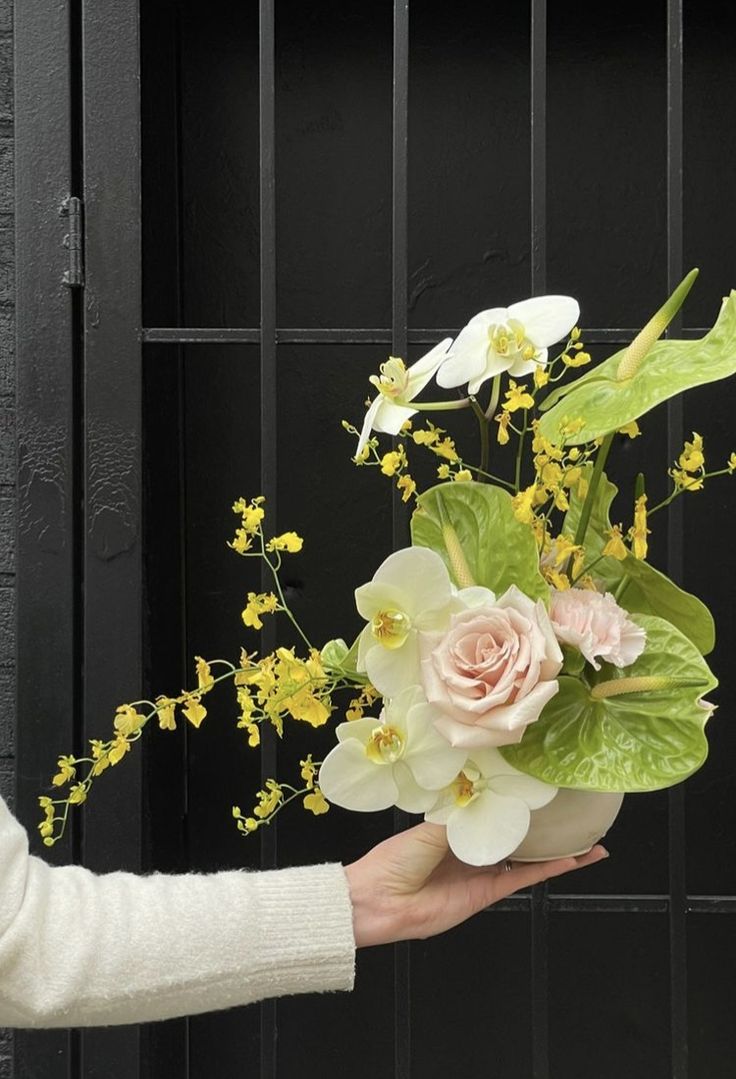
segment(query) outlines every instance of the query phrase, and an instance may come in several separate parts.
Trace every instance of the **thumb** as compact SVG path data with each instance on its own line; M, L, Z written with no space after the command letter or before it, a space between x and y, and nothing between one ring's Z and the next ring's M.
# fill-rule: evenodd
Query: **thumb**
M392 848L391 854L396 866L398 879L405 885L407 891L414 891L421 887L447 855L449 848L445 827L427 822L423 822L394 836L389 842Z

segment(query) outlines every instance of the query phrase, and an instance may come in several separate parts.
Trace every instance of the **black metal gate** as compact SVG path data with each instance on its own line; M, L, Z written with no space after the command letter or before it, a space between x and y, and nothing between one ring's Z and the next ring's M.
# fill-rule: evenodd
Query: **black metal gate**
M52 0L16 4L19 498L18 812L30 828L55 755L105 731L116 704L147 690L176 691L191 674L191 655L234 655L242 595L253 585L226 547L234 497L263 493L283 528L298 528L308 542L288 585L292 605L318 640L354 629L351 586L406 536L405 510L351 466L340 418L358 418L367 378L387 352L413 356L488 305L550 290L580 297L586 341L599 356L625 341L691 264L702 266L701 282L675 334L696 335L736 279L733 8L718 0L559 4L393 3L191 0ZM725 682L711 734L713 757L685 791L629 798L612 837L610 863L505 903L441 940L362 953L352 996L291 1000L144 1028L18 1035L17 1075L23 1079L281 1076L494 1076L500 1079L719 1079L733 1074L736 949L736 907L734 735L730 731L733 562L728 531L733 492L721 486L698 495L698 520L680 505L654 543L673 576L711 600L721 632L714 666ZM351 859L398 824L389 817L296 819L245 844L229 823L230 809L275 769L276 746L266 745L260 762L244 747L225 702L199 733L158 734L95 792L95 802L52 856L104 869L200 869ZM656 458L663 472L694 425L719 460L732 450L730 387L699 389L629 447L623 472ZM284 768L304 751L298 735L277 752Z

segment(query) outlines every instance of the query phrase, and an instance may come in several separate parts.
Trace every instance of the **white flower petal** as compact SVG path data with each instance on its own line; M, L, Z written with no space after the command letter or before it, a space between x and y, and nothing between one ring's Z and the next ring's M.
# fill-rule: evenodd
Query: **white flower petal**
M339 743L348 741L350 739L354 739L364 746L368 743L374 730L380 725L380 720L370 717L363 718L338 724L335 731Z
M398 792L391 765L372 763L358 739L350 739L340 743L330 751L319 769L319 785L328 801L352 811L369 812L388 808L396 803Z
M580 312L579 304L572 297L552 295L533 298L513 304L508 309L509 315L521 323L528 338L539 348L547 347L565 338L578 321Z
M392 770L398 790L398 796L396 802L397 807L405 812L412 813L423 813L430 809L436 799L436 791L424 789L417 784L414 777L405 762L403 760L396 763Z
M516 379L520 378L532 373L535 369L546 365L548 358L548 351L546 348L538 350L534 358L530 360L517 360L508 370L509 376Z
M427 704L417 704L407 715L407 749L405 761L419 785L426 789L437 791L451 783L463 767L467 755L465 749L453 749L435 728L433 722L437 714L437 709Z
M522 800L500 796L486 789L466 806L457 808L450 816L447 825L448 842L454 854L467 864L479 866L497 864L517 848L528 832L530 823L530 810Z
M366 672L371 683L384 697L395 697L408 685L412 685L420 682L420 665L416 633L410 633L405 643L398 649L389 649L378 643L365 654Z
M357 609L361 616L369 622L380 612L393 609L401 610L405 609L406 594L404 589L399 586L378 580L374 576L373 580L357 588L354 593Z
M517 773L516 775L506 774L493 776L490 780L491 788L495 793L508 797L517 798L524 802L530 810L536 810L548 804L557 794L558 788L522 773Z
M448 350L453 338L445 338L408 369L409 383L409 391L404 399L413 400L429 382L447 358Z
M471 395L476 395L484 383L490 378L509 370L510 364L508 358L499 355L493 351L489 351L487 355L483 371L475 377L469 380L468 387L468 393Z
M432 806L425 814L425 820L431 823L442 825L446 825L450 817L457 807L451 791L441 791L436 801Z
M481 312L468 323L456 338L449 351L447 358L437 372L437 384L444 388L453 388L480 376L484 370L489 347L488 323L484 317L485 313Z
M404 422L415 414L417 410L394 402L383 396L380 400L380 405L373 420L373 427L376 432L393 435L398 434Z
M422 547L409 547L397 551L385 559L374 575L373 582L395 589L397 594L403 594L404 602L401 608L413 619L422 612L448 608L452 598L452 588L448 571L441 557L433 549Z
M381 395L372 401L366 412L356 451L356 457L359 456L370 436L376 415L381 405Z
M495 594L489 589L483 586L470 586L457 591L453 598L453 611L473 608L495 604L496 600Z

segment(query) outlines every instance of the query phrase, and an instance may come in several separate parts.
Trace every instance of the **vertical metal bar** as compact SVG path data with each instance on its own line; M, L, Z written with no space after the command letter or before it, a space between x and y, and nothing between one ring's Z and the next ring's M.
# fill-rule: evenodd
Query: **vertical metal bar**
M139 38L137 0L119 0L113 5L82 0L84 160L86 279L84 338L85 469L84 474L84 620L83 719L85 740L107 730L116 703L139 698L142 681L141 422L141 318ZM85 864L98 871L141 868L141 753L133 752L122 773L97 791L95 811L84 818L83 847ZM81 1076L132 1079L140 1074L139 1029L129 1027L84 1032Z
M547 82L546 72L547 6L546 0L532 0L531 13L531 242L531 271L532 295L546 288L546 106Z
M393 17L392 166L392 354L408 361L408 235L407 218L408 196L408 78L409 56L409 0L394 0ZM394 944L394 1074L397 1079L409 1079L411 1067L411 949L409 942ZM392 498L392 547L396 549L407 545L408 519L407 505L400 500L398 490L394 486ZM406 827L408 822L404 814L397 810L394 814L394 829L399 830Z
M532 0L531 7L530 75L531 79L531 113L530 117L531 139L530 155L531 161L531 295L543 294L546 289L547 260L546 253L546 107L547 83L547 0ZM541 884L533 888L531 911L531 963L532 1073L533 1079L549 1079L549 978L548 945L549 913L547 884Z
M260 321L261 347L260 376L261 436L261 492L265 496L268 515L273 527L277 517L277 365L276 342L276 247L275 224L275 23L274 0L259 0L259 113L260 135ZM276 1000L261 1003L261 1034L260 1059L261 1079L275 1079L277 1072L277 1049L278 1021ZM277 865L277 826L275 822L260 831L262 869L271 869ZM277 754L276 737L271 729L262 740L261 766L263 779L276 776ZM271 652L276 645L275 624L266 623L262 632L262 646L265 652ZM270 590L272 582L263 566L262 590Z
M68 752L76 745L76 595L74 575L75 525L75 382L71 296L62 279L69 262L63 239L68 229L60 211L63 200L72 193L71 110L69 71L71 26L67 0L15 6L15 177L17 501L17 585L16 812L29 831L32 850L53 862L70 862L75 854L72 833L50 850L41 847L37 830L39 794L47 789L55 753ZM29 1079L74 1079L74 1035L68 1031L18 1031L14 1039L16 1075Z
M670 900L669 929L672 1079L688 1079L687 949L686 926L687 897L685 851L685 807L683 786L670 789L668 810L669 826L669 878ZM667 0L667 267L668 287L671 292L683 275L683 0ZM676 500L670 508L667 525L667 558L669 575L678 582L682 581L684 565L683 500ZM675 459L683 444L683 405L681 396L667 402L667 432L668 460ZM678 336L683 321L679 314L670 327L670 334Z

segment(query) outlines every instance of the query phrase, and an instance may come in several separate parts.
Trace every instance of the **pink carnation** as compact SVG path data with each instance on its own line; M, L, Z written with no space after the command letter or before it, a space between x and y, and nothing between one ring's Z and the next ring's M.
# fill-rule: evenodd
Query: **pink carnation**
M646 632L627 617L627 612L617 604L611 593L601 594L588 589L574 588L552 593L550 618L558 640L579 650L585 658L598 671L602 665L596 661L597 657L620 668L629 666L641 655L646 643Z

